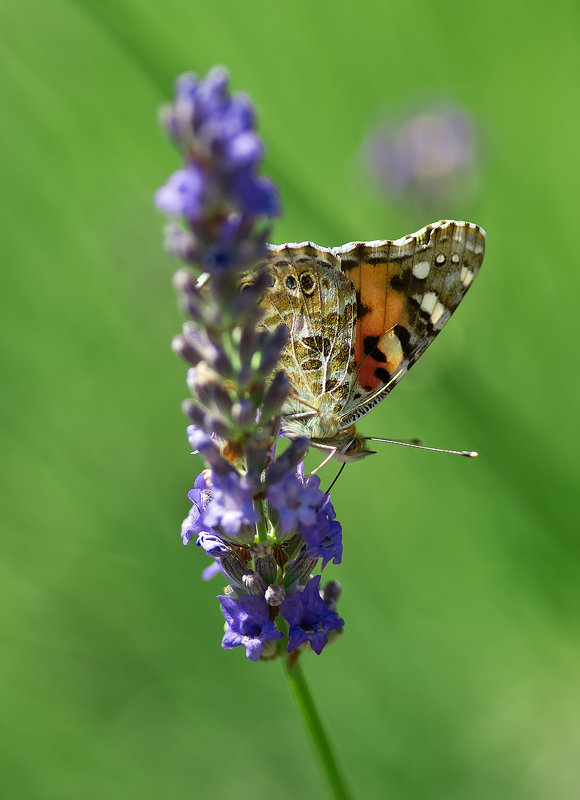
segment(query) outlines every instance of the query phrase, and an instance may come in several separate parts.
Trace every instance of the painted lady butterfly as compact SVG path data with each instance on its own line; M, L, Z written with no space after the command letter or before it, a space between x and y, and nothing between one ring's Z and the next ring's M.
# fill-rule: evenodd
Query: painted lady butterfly
M279 360L289 379L292 392L284 407L282 429L288 436L307 436L313 446L327 450L339 461L357 460L369 454L365 437L358 434L354 423L385 397L428 347L459 304L483 262L485 233L481 227L469 222L439 221L401 239L349 243L337 248L326 248L307 242L270 246L269 257L255 269L266 270L270 280L261 303L265 313L262 325L271 330L285 323L290 335ZM241 281L252 281L253 269Z

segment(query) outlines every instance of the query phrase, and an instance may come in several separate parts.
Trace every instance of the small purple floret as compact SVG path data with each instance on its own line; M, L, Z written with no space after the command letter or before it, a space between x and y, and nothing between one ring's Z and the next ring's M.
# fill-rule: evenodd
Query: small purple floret
M309 642L312 650L319 655L328 642L328 632L335 629L341 629L344 625L344 621L338 614L327 607L319 594L320 574L309 580L303 591L298 591L286 598L279 608L282 615L290 625L288 651L291 652L304 643Z
M269 487L266 492L269 503L277 510L282 531L287 532L295 529L300 525L311 526L316 524L317 516L317 509L324 499L324 494L318 489L318 480L302 483L295 473L286 473L281 479Z
M325 500L318 510L316 521L314 525L310 526L301 525L300 533L307 546L307 555L313 558L322 558L321 570L330 562L331 558L335 564L340 564L342 559L342 526L336 519L336 515L328 494Z
M247 658L253 661L257 661L263 653L265 642L282 638L283 634L279 631L269 617L269 607L265 600L262 596L242 596L238 600L225 596L218 596L226 622L226 631L222 640L222 647L228 649L241 645L245 646Z
M183 215L187 220L194 220L199 219L203 212L204 177L195 166L189 166L173 173L166 182L155 194L155 203L158 209L167 214L173 216Z
M232 472L222 476L214 471L212 475L212 500L206 511L205 518L205 523L213 527L219 526L227 535L235 538L240 532L242 526L251 525L259 521L259 516L254 506L251 489L243 478Z
M211 498L211 492L207 486L204 471L197 476L193 487L188 493L188 497L192 503L192 507L188 515L182 523L181 534L184 546L187 544L203 530L208 526L204 519L204 512Z
M202 532L198 534L196 541L196 545L201 547L206 553L208 555L215 559L222 558L230 553L230 549L217 534L208 532Z

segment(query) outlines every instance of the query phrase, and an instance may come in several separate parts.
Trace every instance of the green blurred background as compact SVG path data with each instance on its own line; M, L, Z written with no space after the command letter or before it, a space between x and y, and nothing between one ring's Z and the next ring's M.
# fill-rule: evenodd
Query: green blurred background
M488 231L488 247L482 273L446 331L395 392L359 426L365 433L390 437L420 436L430 445L479 449L476 462L384 446L376 457L348 467L332 495L344 528L345 562L327 572L343 584L344 637L321 656L305 657L305 666L356 796L413 800L571 800L580 797L578 750L580 743L577 362L579 128L578 124L579 10L574 2L403 3L251 2L81 2L23 0L3 6L1 39L2 277L2 514L0 702L2 796L14 800L226 797L283 798L327 796L278 663L251 665L240 650L222 651L218 585L199 581L207 561L198 549L181 547L179 528L198 461L188 454L179 402L186 394L183 365L168 350L181 319L169 280L175 265L161 250L163 218L152 209L151 194L178 165L178 156L157 127L156 114L179 72L228 65L234 90L246 90L255 101L268 154L265 170L280 183L285 215L275 225L273 241L310 239L329 246L355 239L398 237L442 216L473 219ZM463 106L479 126L483 147L479 197L423 216L405 204L385 201L359 168L359 149L373 121L429 95Z

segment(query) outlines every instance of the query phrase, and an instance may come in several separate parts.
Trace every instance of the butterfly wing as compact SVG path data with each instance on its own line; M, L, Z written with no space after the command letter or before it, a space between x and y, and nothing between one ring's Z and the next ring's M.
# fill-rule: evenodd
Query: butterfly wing
M357 305L354 353L356 379L352 383L342 414L342 423L347 426L365 414L390 391L436 337L465 294L482 263L485 244L485 232L478 226L469 222L439 221L399 240L348 244L334 250L341 263L341 268L355 288Z
M356 311L356 301L354 289L349 279L340 269L340 261L331 249L323 248L308 242L270 247L269 260L260 268L267 270L270 277L270 286L265 293L262 302L265 313L262 325L271 330L283 323L289 329L289 337L280 357L280 364L286 372L292 387L292 397L285 411L286 418L293 414L304 417L313 416L318 405L317 400L322 394L331 392L339 412L342 408L350 392L350 382L354 368L354 326Z

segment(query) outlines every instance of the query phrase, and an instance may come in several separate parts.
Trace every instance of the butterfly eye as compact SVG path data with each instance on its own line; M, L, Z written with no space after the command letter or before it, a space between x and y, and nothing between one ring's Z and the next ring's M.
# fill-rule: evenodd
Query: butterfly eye
M300 284L303 291L306 295L312 294L315 288L315 281L310 273L306 272L301 275L300 280Z
M285 284L288 289L292 290L296 288L297 284L296 279L293 275L289 276L285 279Z

